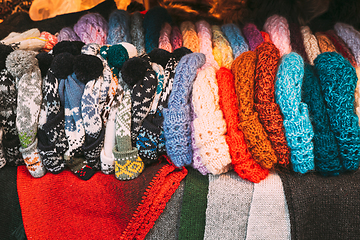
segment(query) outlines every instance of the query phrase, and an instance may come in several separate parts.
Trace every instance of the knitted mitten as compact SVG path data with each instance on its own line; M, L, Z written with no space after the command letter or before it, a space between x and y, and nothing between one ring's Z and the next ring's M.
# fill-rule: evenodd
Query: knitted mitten
M283 56L284 54L288 54L291 52L290 39L290 33L288 24L286 18L281 16L275 15L273 15L267 19L264 25L264 29L270 36L270 38L273 43L279 50L280 56Z
M198 22L197 21L196 26L199 42L199 51L204 54L205 54L206 58L206 62L202 68L203 69L209 66L211 66L215 68L216 69L220 68L219 67L218 63L215 61L214 56L212 50L212 30L210 24L203 20L202 20Z
M107 39L107 44L112 45L118 44L122 42L126 42L130 43L132 42L130 32L130 18L129 13L124 10L115 10L110 14L109 19L109 29Z
M246 39L249 44L249 47L251 51L254 51L258 45L262 43L264 40L260 32L257 28L255 24L251 23L247 23L242 30L243 33Z
M320 53L329 52L336 52L336 48L335 47L331 41L324 33L318 32L314 34L315 35L317 39L320 51L322 52Z
M163 110L164 118L164 133L166 141L166 146L167 152L172 162L178 167L190 164L192 160L191 135L190 130L190 113L189 98L193 82L196 76L196 72L205 62L205 54L193 53L182 57L177 67L173 85L173 88L169 98L168 107Z
M116 145L113 150L113 152L115 159L115 175L117 179L122 180L128 180L133 179L140 175L144 168L144 164L138 154L138 149L132 146L130 134L131 126L131 98L130 91L128 90L124 92L124 97L117 111L116 116Z
M172 46L170 41L171 29L171 25L169 23L165 22L160 32L159 43L159 48L162 49L169 51L167 52L172 52Z
M278 160L267 134L259 119L258 113L254 109L254 82L256 62L256 56L255 52L249 51L244 53L233 62L232 67L232 73L234 71L236 92L238 101L239 113L239 127L243 132L249 149L255 161L260 164L263 168L270 169L276 164Z
M278 68L275 85L275 97L284 117L284 121L285 133L288 145L291 150L291 160L293 169L295 172L304 173L314 169L314 159L312 139L314 135L308 112L307 105L301 101L301 88L304 71L304 64L302 58L297 54L293 52L284 56Z
M92 43L97 43L101 45L103 45L106 43L106 39L108 34L108 24L107 22L101 14L97 13L88 13L81 17L78 21L73 27L74 31L85 44Z
M311 65L313 65L313 62L316 57L320 54L320 50L316 38L312 33L309 27L307 26L302 26L301 29L302 36L304 43L305 50L307 55L307 57Z
M193 52L198 52L200 51L199 40L198 35L197 35L195 26L192 22L188 21L184 21L186 22L181 23L180 28L182 34L183 42L183 46L189 49Z
M266 178L269 172L267 169L263 169L259 164L255 162L250 153L246 144L243 132L238 128L239 122L237 98L236 96L234 76L232 75L231 71L225 68L220 68L220 70L216 72L218 87L219 85L219 103L222 110L223 111L227 126L226 140L228 144L231 157L232 165L236 173L242 178L257 183Z
M328 52L320 55L315 59L314 63L315 70L320 80L321 87L326 103L326 107L330 122L331 129L335 134L339 148L339 156L342 164L345 170L357 170L359 166L360 154L359 156L360 144L360 128L358 124L358 118L354 111L354 91L358 80L356 74L355 70L347 60L339 54L334 52Z
M174 26L171 33L170 40L172 47L173 50L175 50L182 47L183 45L182 33L181 32L179 28L180 27Z
M246 42L241 32L240 28L236 25L232 23L228 23L230 24L225 24L221 26L221 29L224 34L229 42L231 46L232 52L233 50L234 60L244 52L249 51L249 47Z
M213 174L220 174L229 171L231 162L231 158L229 152L229 148L226 142L225 136L226 130L226 123L219 105L218 85L217 85L215 71L213 67L209 67L205 69L200 70L193 84L192 101L196 118L194 119L195 141L196 145L199 149L201 160L206 168Z
M132 43L136 48L139 56L145 53L144 33L143 22L143 18L140 12L136 12L132 14L130 18L130 34L132 39Z
M355 58L346 44L343 40L343 39L338 36L335 32L334 30L329 30L325 32L326 36L331 40L335 47L338 53L339 53L350 62L353 67L356 67L357 65L356 59Z
M213 36L212 40L213 46L213 54L215 59L219 65L221 67L225 67L229 69L231 68L231 65L234 59L233 60L233 55L231 47L229 43L221 31L220 26L216 25L212 25L212 32Z
M6 66L8 70L15 78L18 92L17 105L17 112L16 125L18 132L21 145L20 150L23 156L26 165L30 173L34 177L41 177L45 175L46 170L41 160L37 147L37 136L38 120L42 98L42 92L41 88L42 84L41 72L38 66L38 62L35 57L37 52L20 50L13 51L15 52L10 53L6 60Z
M329 118L326 108L326 104L321 89L320 82L313 72L312 66L308 64L305 64L305 71L302 88L302 99L308 106L310 119L312 123L314 134L313 142L314 144L314 150L315 170L324 175L339 175L342 167L339 156L338 146L336 140L335 135L332 130L331 132Z
M309 63L309 61L305 50L303 38L301 33L300 26L296 23L289 23L290 36L291 48L293 51L298 53L303 59L306 63Z
M53 47L57 44L58 41L56 36L51 34L51 33L44 31L42 33L41 31L40 37L46 40L45 46L41 49L42 51L47 52L51 51Z
M290 149L288 148L284 130L283 119L279 105L275 103L274 85L275 81L277 67L280 59L279 50L271 43L265 42L256 47L257 60L255 78L255 92L254 94L255 108L259 115L260 120L263 125L266 132L278 158L278 164L286 168L290 161Z
M58 41L58 42L67 41L81 41L77 34L76 34L72 28L68 27L63 27L59 32L58 37L57 35Z

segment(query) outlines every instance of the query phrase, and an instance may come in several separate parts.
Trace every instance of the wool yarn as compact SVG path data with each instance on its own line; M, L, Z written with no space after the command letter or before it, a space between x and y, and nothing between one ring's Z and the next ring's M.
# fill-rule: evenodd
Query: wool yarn
M226 123L219 105L218 85L217 87L215 69L210 66L201 70L200 70L193 84L192 98L192 102L196 116L193 122L195 133L195 143L199 150L202 162L207 169L213 174L220 174L229 171L231 163L231 158L229 152L229 148L226 142L225 136L226 130Z
M86 44L91 43L98 43L99 45L103 45L106 43L106 39L108 34L108 24L104 17L98 13L88 13L80 18L73 28L75 33L79 36L80 40Z
M243 53L249 50L249 47L245 40L239 27L233 23L229 23L221 26L221 29L229 43L230 43L233 54L234 59L235 59Z
M171 29L171 25L169 23L165 22L160 32L159 43L159 48L162 49L169 51L167 52L172 52L172 46L170 41Z
M320 53L329 52L336 52L336 48L335 47L331 41L324 33L318 32L314 34L315 35L317 39L320 51L322 52Z
M260 32L257 28L255 24L251 23L246 23L242 30L242 31L248 43L249 47L251 51L254 51L258 45L262 43L264 40Z
M354 91L358 80L356 74L355 70L347 60L339 54L334 52L327 52L320 55L316 58L314 67L316 72L319 77L322 91L326 102L326 107L330 122L331 129L335 134L339 148L339 154L341 162L345 170L358 170L360 157L359 155L360 145L360 128L358 124L358 118L354 111Z
M229 43L226 39L221 30L220 26L216 25L212 25L212 32L213 36L212 40L213 46L213 54L215 59L219 65L221 67L225 67L229 69L231 68L231 65L234 59L233 60L233 55L231 47Z
M145 31L145 47L146 53L150 53L153 49L158 47L161 28L165 22L171 23L172 21L171 17L165 8L158 6L156 6L147 11L144 17L143 22L143 27Z
M314 169L314 159L312 139L314 135L313 129L309 117L307 105L301 101L301 89L304 72L304 65L302 57L293 51L292 53L285 55L281 60L276 77L275 88L275 95L276 103L280 106L284 119L284 125L287 142L291 150L291 161L293 170L303 174Z
M275 151L280 166L287 168L290 161L290 150L287 143L284 131L283 119L279 105L275 101L274 87L276 75L277 67L280 60L280 55L279 51L273 43L264 42L257 47L255 53L256 51L257 58L255 74L255 82L254 95L255 109L258 113L261 122Z
M58 42L67 41L81 41L79 37L74 31L72 28L68 27L63 27L59 32L58 37L57 35L58 41Z
M303 38L300 27L297 23L289 23L290 37L291 50L297 53L303 58L304 62L310 63L309 62L309 60L307 54L305 50Z
M302 88L302 100L308 105L310 119L313 127L314 133L313 144L314 142L314 150L315 170L324 175L339 175L342 167L339 156L338 146L336 140L334 132L331 131L329 117L326 108L326 103L321 88L319 80L315 75L313 71L313 67L309 64L305 64L305 71Z
M115 10L110 14L109 19L108 28L109 28L107 37L106 42L107 40L107 44L114 45L122 42L126 42L131 43L132 41L130 31L130 16L128 12L124 10Z
M198 34L197 36L195 25L190 21L185 21L181 23L180 28L182 34L183 42L183 46L189 49L193 52L199 52L200 50L199 41Z
M290 43L290 32L288 23L285 17L284 17L277 15L273 15L267 19L264 25L264 30L270 35L270 39L279 50L281 56L288 54L292 51Z
M42 93L41 89L42 83L41 73L39 68L37 59L35 58L36 52L32 51L16 50L8 55L6 62L6 67L10 73L15 77L18 94L17 98L16 125L21 146L19 150L22 154L26 165L30 173L34 177L41 177L45 175L46 170L41 160L37 147L38 142L37 137L38 120L42 98Z
M233 63L231 68L235 78L235 88L238 102L239 114L239 127L243 132L249 149L255 161L260 164L264 168L269 169L273 167L278 161L277 157L265 130L260 122L258 114L254 108L254 83L256 64L256 56L255 52L249 51L240 55Z
M214 56L212 50L212 31L211 27L209 23L203 20L196 22L196 28L199 41L199 51L205 55L206 57L206 62L202 68L207 68L205 67L211 66L215 68L216 69L220 68L219 67L218 63L215 61Z
M307 55L307 57L311 65L313 65L313 62L316 57L320 54L320 50L316 38L312 33L309 27L307 26L302 26L301 29L302 36L304 43L305 50Z
M139 56L145 53L145 41L143 23L143 18L140 12L134 12L130 17L130 33L132 41L132 43L136 48Z
M170 40L172 47L173 50L175 50L182 47L183 45L183 41L181 32L178 26L173 26L172 29L171 33Z
M190 164L192 160L191 135L190 130L190 113L189 98L192 87L192 84L196 76L197 69L202 67L205 63L205 55L201 53L192 53L182 57L176 69L172 90L172 91L169 97L168 107L163 109L164 119L164 134L166 141L166 150L172 162L178 167Z

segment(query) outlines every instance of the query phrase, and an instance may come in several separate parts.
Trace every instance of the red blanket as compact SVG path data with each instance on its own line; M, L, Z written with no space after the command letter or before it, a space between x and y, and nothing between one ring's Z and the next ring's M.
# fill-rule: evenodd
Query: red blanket
M79 180L74 174L67 170L55 176L49 173L39 179L32 178L25 166L18 167L17 183L19 199L25 231L28 239L143 239L154 224L156 220L165 208L167 202L178 187L181 181L187 174L186 168L178 169L168 163L160 163L149 167L136 179L129 181L119 181L114 176L97 173L88 181Z

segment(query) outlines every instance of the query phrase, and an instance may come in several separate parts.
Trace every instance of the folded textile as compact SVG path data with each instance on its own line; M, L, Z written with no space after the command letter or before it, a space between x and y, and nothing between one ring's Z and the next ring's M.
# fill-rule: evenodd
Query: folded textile
M163 210L166 204L187 173L186 169L177 169L174 165L167 164L166 161L150 166L136 179L129 181L119 181L115 178L98 172L88 181L79 181L70 171L66 170L56 175L46 175L38 181L34 181L24 166L18 168L18 188L19 200L22 212L25 231L28 239L77 239L81 238L88 239L143 239Z

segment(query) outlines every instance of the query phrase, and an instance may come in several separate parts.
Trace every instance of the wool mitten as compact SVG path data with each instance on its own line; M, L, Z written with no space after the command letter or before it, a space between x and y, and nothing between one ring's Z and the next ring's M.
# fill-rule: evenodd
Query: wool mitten
M251 51L254 51L258 45L262 43L264 40L260 32L257 28L255 24L251 23L247 23L242 30L243 33L248 43L249 47Z
M229 43L223 34L220 28L221 27L217 25L213 25L212 27L212 31L213 37L212 36L213 54L215 59L219 65L221 67L225 67L229 69L231 68L231 65L234 59L233 58L233 53L231 47Z
M171 34L170 40L172 47L173 50L175 50L182 47L183 45L182 33L181 32L178 26L173 26Z
M58 42L67 41L81 41L79 37L74 31L72 28L68 27L63 27L59 32L58 37L57 35L58 41Z
M131 38L130 29L130 17L129 13L124 10L115 10L110 14L109 19L109 29L107 37L107 44L112 45L118 44L122 42L126 42L130 43L132 42Z
M307 57L311 65L313 65L313 62L316 57L320 54L320 50L316 38L312 33L309 27L307 26L302 26L301 29L302 36Z
M292 53L285 55L282 59L277 71L275 86L275 95L276 103L280 106L284 119L285 137L286 135L287 143L291 150L291 159L292 167L295 172L304 173L314 169L314 156L312 139L314 135L313 129L309 118L309 114L307 106L305 103L301 102L301 89L304 72L304 64L301 56L293 52Z
M273 167L278 161L277 157L266 132L260 121L258 114L254 108L254 83L256 64L256 56L255 52L249 51L244 53L233 62L232 67L232 72L234 72L235 80L235 87L238 101L239 113L239 127L243 132L249 149L255 161L260 164L264 168L269 169Z
M354 112L354 91L358 80L356 74L355 70L347 60L339 54L334 52L327 52L320 55L314 60L314 68L320 80L321 89L326 103L326 109L329 116L331 130L334 132L339 148L339 155L342 165L345 170L354 171L358 169L360 157L359 153L360 147L360 128L358 124L358 117Z
M197 35L195 26L192 22L188 21L184 21L186 22L181 23L180 28L182 34L183 42L183 46L189 49L193 52L200 52L199 41L198 35Z
M206 58L206 62L202 68L205 68L209 66L213 66L216 69L220 68L218 64L215 60L212 49L212 39L213 35L212 30L210 24L203 20L195 23L199 41L199 51L204 54L205 54Z
M32 51L17 50L11 53L10 53L6 60L6 66L8 70L15 78L18 92L17 103L17 109L16 126L18 133L21 146L20 149L26 165L30 173L34 177L41 177L45 175L46 170L41 160L37 147L37 136L38 120L42 98L42 89L41 91L42 83L41 73L38 65L38 61L35 57L37 53Z
M40 33L40 38L44 38L46 41L45 45L41 50L45 52L50 52L55 45L56 45L58 41L56 36L51 34L51 33L44 31Z
M132 147L130 132L131 130L131 97L130 90L125 90L124 97L117 110L116 117L116 145L113 150L113 152L115 159L115 177L120 180L128 180L133 179L139 176L144 169L144 164L138 154L138 150L136 147Z
M107 37L108 33L108 24L107 22L101 14L97 13L88 13L81 17L78 21L73 27L74 31L85 44L92 43L97 43L100 45L104 45L106 42Z
M229 42L231 46L231 48L233 52L233 58L235 59L239 56L244 52L249 51L249 47L244 38L239 27L232 23L228 23L230 24L225 24L221 26L221 29L224 34L226 38Z
M164 118L164 133L166 141L166 146L167 152L172 162L178 167L190 164L192 160L191 135L190 130L190 113L189 98L192 87L192 84L196 76L196 72L205 62L205 54L193 53L182 57L176 69L172 91L169 98L168 107L163 110Z
M317 39L320 51L322 52L320 53L329 52L336 52L336 48L335 47L331 41L324 33L318 32L314 34L315 35Z
M160 32L159 42L159 46L157 46L161 49L167 50L168 52L172 52L172 46L170 40L171 30L171 26L169 23L165 22L162 27L162 28Z
M140 12L134 12L130 17L130 33L132 40L132 44L136 47L138 55L139 56L145 53L145 43L143 23L143 18Z

